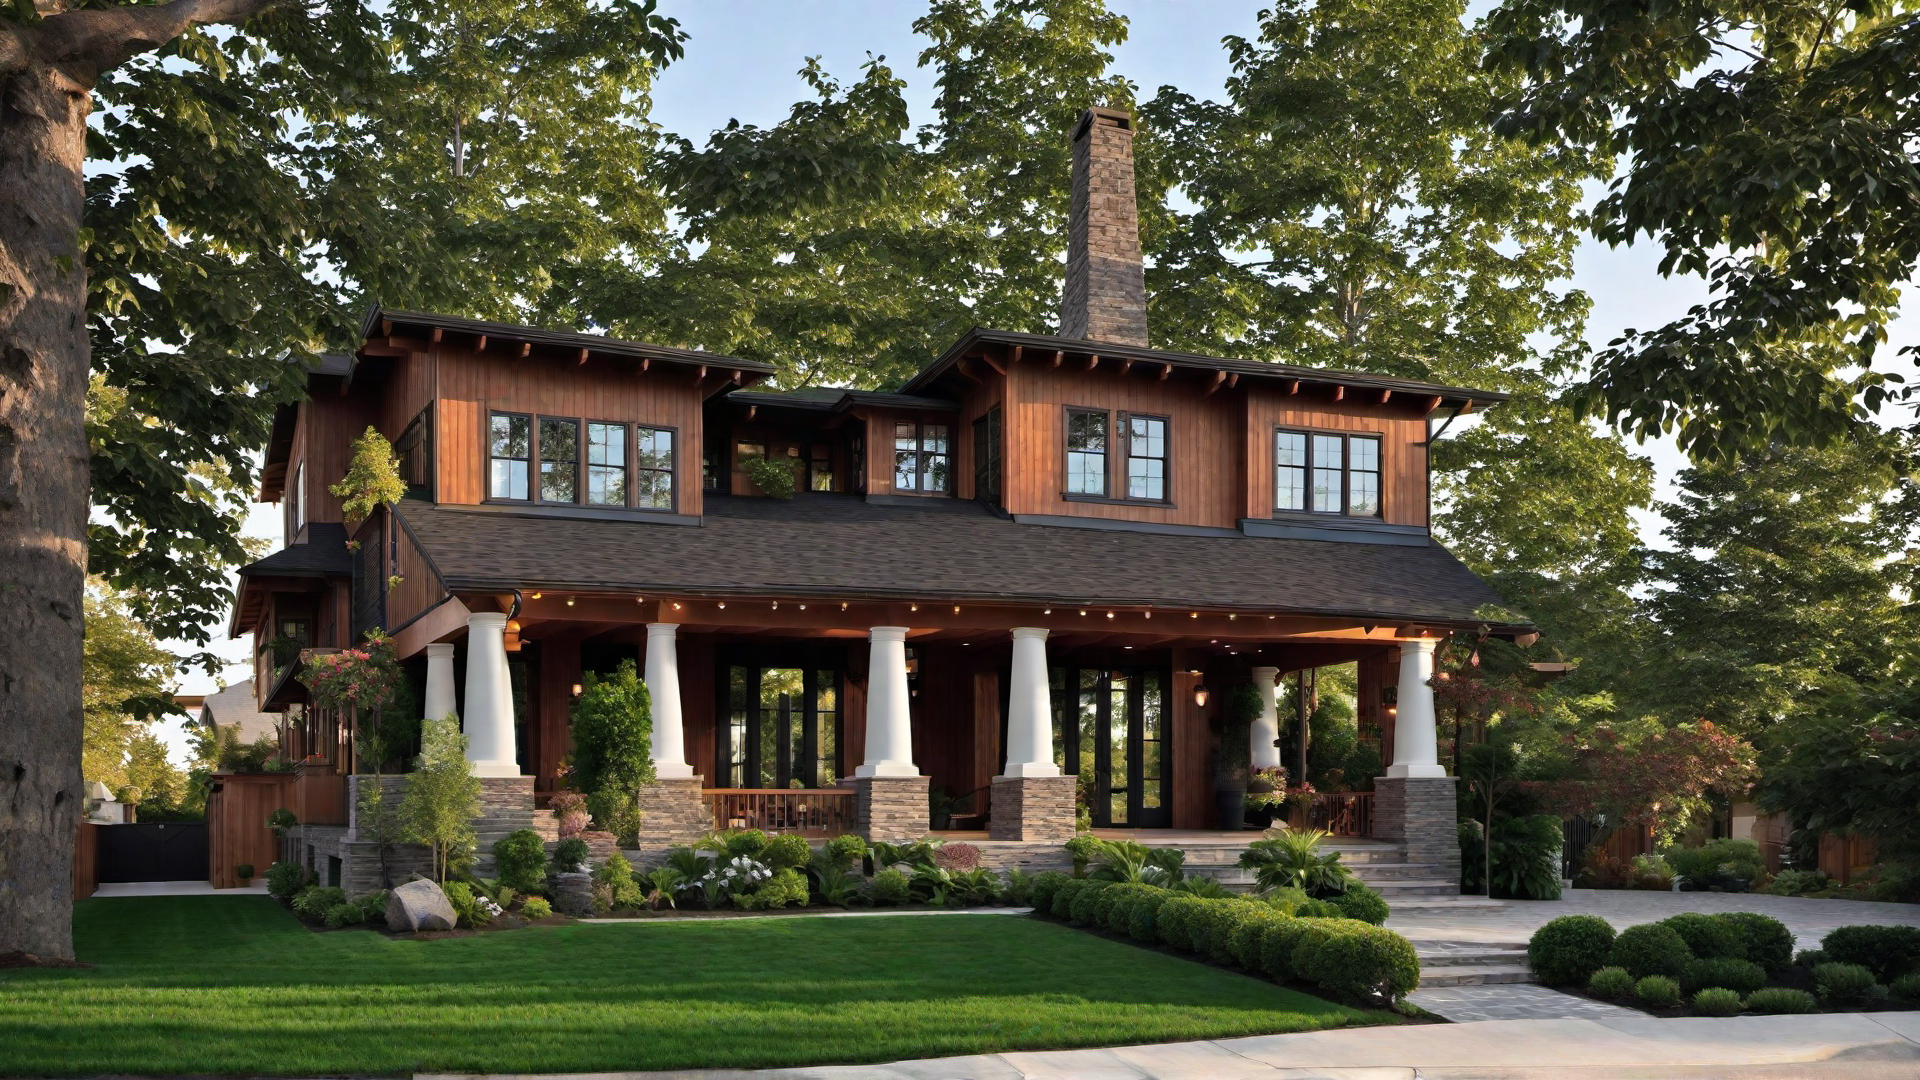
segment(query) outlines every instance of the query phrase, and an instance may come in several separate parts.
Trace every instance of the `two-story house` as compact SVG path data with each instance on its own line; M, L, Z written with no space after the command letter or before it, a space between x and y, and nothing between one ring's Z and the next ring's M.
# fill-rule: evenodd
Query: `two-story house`
M1393 764L1376 786L1373 831L1453 851L1453 792L1438 758L1429 676L1437 637L1485 625L1494 594L1429 536L1429 432L1444 418L1499 402L1501 394L1374 376L1151 348L1134 198L1130 116L1094 108L1074 131L1070 253L1058 336L973 329L897 390L759 389L769 365L697 351L413 312L373 309L358 350L312 372L309 397L278 416L259 497L285 507L287 548L244 569L232 632L256 638L262 708L300 712L299 662L275 664L272 641L338 648L383 625L422 686L428 714L459 713L489 793L553 791L568 751L568 710L586 672L637 659L652 693L657 791L644 830L660 840L730 823L915 837L927 830L929 784L963 800L996 839L1059 839L1073 831L1076 778L1097 827L1239 828L1238 809L1216 810L1209 689L1254 680L1272 703L1275 678L1304 668L1359 661L1361 722ZM348 535L328 486L344 473L349 440L371 424L393 440L412 493ZM350 741L332 719L309 709L288 725L289 754L323 777L352 772ZM754 458L785 464L796 479L791 499L764 497L741 466ZM1249 740L1256 765L1280 762L1271 703ZM344 799L327 796L314 811L344 822Z

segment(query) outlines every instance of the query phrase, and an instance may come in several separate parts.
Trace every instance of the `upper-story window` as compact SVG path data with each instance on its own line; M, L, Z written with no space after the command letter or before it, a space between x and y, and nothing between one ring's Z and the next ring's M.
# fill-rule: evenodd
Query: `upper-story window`
M949 447L949 428L947 424L900 421L895 424L895 457L894 486L896 490L944 493L950 490Z
M1066 451L1066 492L1071 495L1105 496L1107 491L1109 429L1107 413L1074 409L1067 412Z
M1381 509L1381 441L1379 436L1313 432L1279 429L1275 435L1275 512L1305 512L1359 516L1379 516Z
M532 454L531 419L526 416L496 413L491 416L490 443L491 465L489 494L492 498L522 500L529 499L529 480Z
M295 537L306 522L306 496L304 459L295 468L290 502L291 524L289 542Z
M1002 410L997 404L972 423L975 499L995 506L1001 505L1001 482L1003 449Z
M675 433L669 429L640 427L637 436L637 477L635 506L653 509L670 509L674 506L673 483L675 460Z
M580 505L670 510L674 507L675 434L673 430L600 421L494 413L490 418L490 499L528 501L554 505Z
M1163 417L1132 415L1126 417L1127 495L1129 499L1165 501L1167 488L1166 470L1167 462L1166 432L1168 420Z

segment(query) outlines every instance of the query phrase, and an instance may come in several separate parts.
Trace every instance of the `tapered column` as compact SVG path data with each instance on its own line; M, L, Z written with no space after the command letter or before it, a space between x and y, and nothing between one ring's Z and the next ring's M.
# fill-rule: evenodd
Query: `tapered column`
M1006 758L1003 776L1012 778L1060 776L1062 771L1054 759L1048 671L1045 644L1049 632L1044 628L1017 627L1012 630L1012 651Z
M1435 709L1431 684L1435 640L1423 638L1403 641L1399 649L1400 662L1394 728L1394 760L1386 774L1393 778L1422 778L1445 777L1445 769L1439 764Z
M424 706L422 716L433 719L439 719L451 714L457 716L453 663L455 647L451 642L426 645L427 671Z
M685 757L683 711L679 684L676 640L677 624L648 623L644 678L651 698L652 717L651 751L657 778L692 778L693 772Z
M517 777L521 775L517 761L513 706L504 640L505 613L475 613L468 616L468 653L466 670L464 731L468 739L467 756L473 775L480 777Z
M1262 667L1252 668L1252 681L1260 695L1260 714L1252 721L1249 731L1250 763L1256 769L1281 766L1281 753L1277 743L1279 732L1276 698L1277 667Z
M921 775L913 760L905 647L906 627L884 626L870 629L869 685L864 763L856 769L855 777L912 777Z

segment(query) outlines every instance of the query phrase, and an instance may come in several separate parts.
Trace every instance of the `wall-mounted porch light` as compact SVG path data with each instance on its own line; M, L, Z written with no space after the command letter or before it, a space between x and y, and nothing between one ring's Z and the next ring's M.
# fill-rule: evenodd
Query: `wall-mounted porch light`
M1194 703L1197 708L1205 708L1209 699L1210 692L1204 683L1199 683L1195 685L1193 693L1194 699Z
M574 683L571 687L571 695L575 698L581 697L583 693L583 685L580 683Z

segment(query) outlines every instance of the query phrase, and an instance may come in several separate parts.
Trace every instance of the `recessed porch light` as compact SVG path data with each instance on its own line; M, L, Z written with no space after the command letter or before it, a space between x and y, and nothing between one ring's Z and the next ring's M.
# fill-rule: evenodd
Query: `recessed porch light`
M537 600L541 598L543 594L537 590L529 594L529 599Z
M726 602L720 601L716 606L723 611L726 607Z

